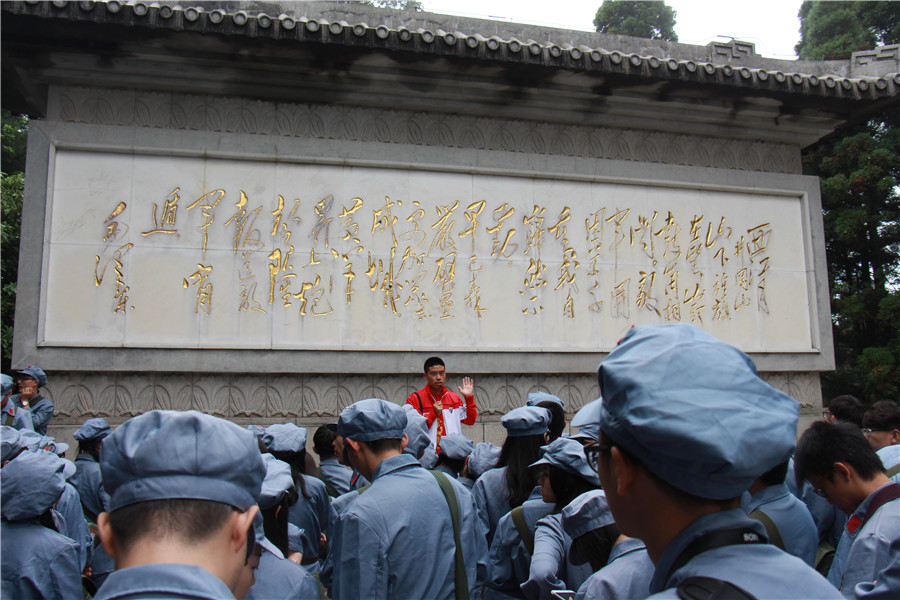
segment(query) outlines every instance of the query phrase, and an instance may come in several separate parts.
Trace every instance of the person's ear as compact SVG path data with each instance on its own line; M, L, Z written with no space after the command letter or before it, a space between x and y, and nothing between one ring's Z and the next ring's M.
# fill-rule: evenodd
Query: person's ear
M253 519L259 510L258 506L254 505L244 512L235 511L232 518L232 524L229 543L230 547L232 553L236 553L245 548L245 544L248 543L248 535L254 534L252 526Z
M97 532L104 550L109 556L115 560L116 556L116 545L109 519L109 513L103 512L97 515Z
M890 434L890 445L900 444L900 429L893 429Z
M408 444L409 440L408 434L404 433L402 438L401 441L401 451L405 450Z
M613 463L613 473L615 477L616 493L621 496L623 496L633 489L637 472L637 466L622 452L618 446L613 446L610 450L611 456Z
M843 462L837 462L833 464L831 477L834 483L849 483L851 480L854 472L850 466Z

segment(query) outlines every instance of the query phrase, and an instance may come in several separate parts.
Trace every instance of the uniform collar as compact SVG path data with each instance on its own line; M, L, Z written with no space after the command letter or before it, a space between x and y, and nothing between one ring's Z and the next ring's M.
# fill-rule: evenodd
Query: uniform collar
M646 549L645 544L639 539L629 537L615 544L610 553L607 564L611 563L616 559L624 555L637 551Z
M747 512L748 514L763 505L785 497L790 493L786 485L782 483L766 487L753 494L749 502Z
M180 598L191 598L197 600L233 600L234 596L222 580L199 566L174 563L170 564L154 564L137 566L115 571L106 579L97 597L109 600L139 596L152 596Z
M417 459L409 454L402 453L399 455L390 457L381 461L374 471L372 479L372 483L380 477L399 470L412 467L417 467L422 468Z
M855 537L865 523L865 517L873 500L878 493L895 482L889 481L881 486L870 494L857 508L849 518L845 526L846 532L851 538Z

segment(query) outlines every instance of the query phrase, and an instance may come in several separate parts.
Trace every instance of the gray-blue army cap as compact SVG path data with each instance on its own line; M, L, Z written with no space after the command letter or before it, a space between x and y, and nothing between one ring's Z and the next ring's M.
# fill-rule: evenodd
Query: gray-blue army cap
M276 454L296 454L305 449L307 440L307 432L305 428L296 425L292 423L285 423L281 424L274 424L267 427L261 437L264 444L269 451Z
M501 423L506 430L509 437L518 437L530 435L539 435L547 432L551 418L551 414L548 409L541 407L526 406L517 408L510 411L501 417Z
M257 504L265 469L255 436L246 430L225 420L193 411L171 411L155 410L128 420L117 428L105 441L101 449L100 464L104 487L110 496L109 511L140 502L167 499L188 499L213 501L229 505L244 511Z
M86 421L76 431L73 436L76 441L83 442L88 441L101 440L108 436L111 432L110 424L103 418L93 418Z
M561 510L561 522L564 530L573 540L589 532L614 523L615 521L609 507L604 490L592 490L578 496Z
M365 442L382 439L402 439L408 421L406 413L402 407L381 399L373 398L359 401L344 409L339 416L337 427L339 436Z
M547 465L555 467L577 476L599 487L601 484L597 474L589 464L584 451L584 446L579 442L570 438L558 438L549 444L541 447L542 457L529 466L533 467Z
M499 459L501 451L501 447L485 442L476 445L468 460L468 471L472 479L476 479L482 475L486 471L495 467Z
M474 445L472 441L462 434L450 434L441 437L439 442L440 454L452 459L459 460L463 460L471 454L474 450Z
M407 424L404 431L409 439L403 452L413 456L418 459L430 444L429 430L427 423L427 419L420 414L409 403L402 406L407 416Z
M559 404L564 410L565 408L564 401L557 396L543 391L536 391L534 392L530 392L527 397L526 406L536 406L538 403L547 401Z
M2 458L0 458L0 462L5 462L18 451L25 447L21 439L20 431L10 426L0 426L0 448L2 448Z
M16 521L38 517L59 500L65 485L65 480L63 475L64 461L55 455L47 452L22 453L3 467L0 479L0 505L3 518L10 521Z
M599 366L598 378L603 401L598 412L601 431L663 480L681 490L703 498L724 500L739 497L756 478L789 458L793 450L799 411L797 401L758 378L755 366L746 354L691 325L678 324L633 327Z
M270 454L261 455L266 470L264 479L262 483L258 503L261 511L275 506L279 503L286 493L294 484L290 466L287 463L276 458Z
M24 369L18 371L17 374L33 378L37 381L39 387L43 387L47 385L48 381L45 372L41 368L33 366L29 366Z

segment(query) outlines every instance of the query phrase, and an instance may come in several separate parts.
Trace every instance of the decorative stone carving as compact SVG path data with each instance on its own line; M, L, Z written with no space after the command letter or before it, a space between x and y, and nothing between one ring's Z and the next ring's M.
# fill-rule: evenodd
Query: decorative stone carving
M712 42L707 45L709 52L709 60L714 63L728 63L734 61L739 61L756 55L755 50L755 44L732 39L730 42Z
M287 104L192 94L138 94L128 91L70 87L61 89L56 105L50 107L49 117L69 122L325 139L403 144L619 160L788 173L800 173L800 157L796 149L781 144L728 141L704 137L584 126L558 125L501 119L491 120L460 115L441 115L337 106Z

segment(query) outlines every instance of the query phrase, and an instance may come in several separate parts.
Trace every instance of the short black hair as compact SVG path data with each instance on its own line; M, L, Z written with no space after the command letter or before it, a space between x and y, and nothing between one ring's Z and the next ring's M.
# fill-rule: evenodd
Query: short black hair
M120 508L109 513L109 522L117 543L124 548L132 547L145 536L160 538L174 535L189 544L202 542L210 537L223 526L231 514L238 509L226 504L207 500L179 499L164 499L137 503Z
M424 364L424 373L428 373L430 368L436 366L441 366L446 368L444 361L440 358L436 356L432 356L427 359Z
M545 400L536 404L537 407L541 407L547 409L551 415L551 420L548 426L550 441L551 442L562 436L566 423L566 416L564 408L558 403L553 401Z
M759 477L760 481L766 486L772 486L782 484L785 482L789 466L789 461L785 461Z
M462 471L464 467L466 462L466 458L458 459L449 458L444 454L439 454L436 465L445 465L456 473L458 474Z
M556 500L553 513L558 513L576 498L582 494L599 488L599 486L585 479L578 475L574 474L555 466L549 466L549 483Z
M840 462L849 464L865 481L870 481L880 473L885 473L884 467L879 457L872 448L859 428L849 423L832 424L825 421L816 421L804 432L799 441L794 456L794 469L797 485L802 486L803 481L811 477L824 477L832 472L834 463Z
M402 451L402 439L377 439L379 440L364 441L359 443L365 444L372 452L374 454L378 455L390 450Z
M313 439L313 445L315 450L321 459L330 458L334 456L334 452L333 443L337 436L336 432L332 425L325 424L319 427L314 434Z
M827 406L829 412L837 421L852 423L861 428L863 416L865 409L863 402L854 396L850 395L841 395L832 399Z
M892 431L896 429L900 429L900 406L895 402L888 400L884 400L876 403L864 414L862 421L862 427L880 431Z

